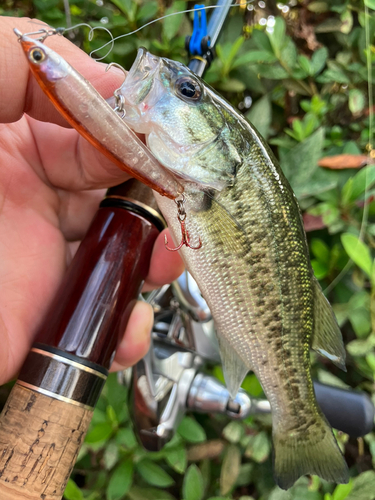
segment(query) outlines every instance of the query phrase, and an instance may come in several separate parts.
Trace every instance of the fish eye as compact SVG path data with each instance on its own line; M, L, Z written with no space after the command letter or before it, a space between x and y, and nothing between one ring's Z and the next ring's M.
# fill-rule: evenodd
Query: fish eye
M202 93L201 87L197 81L190 77L182 77L177 80L175 85L176 89L178 95L184 99L192 100L197 101L200 97Z
M46 56L43 50L37 47L32 49L29 54L30 60L34 63L38 64L44 61L46 57Z

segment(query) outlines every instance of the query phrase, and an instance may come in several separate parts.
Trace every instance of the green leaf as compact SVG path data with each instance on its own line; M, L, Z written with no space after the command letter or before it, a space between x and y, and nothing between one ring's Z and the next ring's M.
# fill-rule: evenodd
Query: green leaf
M353 16L350 10L346 10L341 14L340 18L342 22L342 26L340 27L340 31L345 34L349 34L352 29L353 25Z
M375 10L375 0L364 0L365 5L370 8Z
M324 71L321 75L317 77L316 81L319 83L333 83L350 84L350 80L342 70L338 68L328 68L328 69Z
M106 409L107 418L111 424L116 426L118 425L118 421L116 413L114 409L111 405L108 405Z
M318 168L313 173L311 177L308 182L304 185L298 185L295 192L298 198L301 199L305 197L321 195L325 192L329 191L337 187L338 181L338 173L336 172L324 169ZM336 205L335 210L338 218L340 213ZM326 219L323 216L323 221L326 225Z
M108 422L104 422L97 425L90 431L88 433L86 436L85 442L89 444L94 443L96 443L107 440L112 435L113 431L112 425Z
M355 141L348 141L345 145L343 150L343 154L361 155L361 151Z
M284 45L286 40L285 33L285 20L281 17L276 17L275 22L274 28L272 32L268 34L268 36L274 52L280 58L281 50Z
M221 469L220 480L220 494L225 495L231 491L235 484L240 471L241 461L241 453L239 447L231 443L227 448L223 461Z
M132 1L130 0L111 0L112 3L126 15L128 15L132 10Z
M254 103L250 109L245 115L246 119L248 119L250 123L252 123L259 132L266 140L269 136L270 132L270 127L272 119L272 110L271 103L269 97L266 95Z
M137 470L144 480L148 483L154 486L162 487L166 487L170 486L174 484L174 480L167 472L154 462L150 460L146 459L139 462L136 466Z
M286 38L286 42L282 48L280 54L280 59L282 62L284 67L291 69L296 65L297 59L297 51L296 47L294 43L291 38Z
M245 486L249 485L252 481L253 479L254 463L244 463L240 466L240 470L235 485L236 487L241 486Z
M106 493L107 493L107 500L119 500L124 497L129 490L132 484L133 476L133 458L128 458L117 466L110 478Z
M200 469L193 463L188 469L185 475L182 489L183 495L184 500L202 500L204 493L204 484L202 475Z
M240 36L242 37L237 38L237 39L232 45L228 55L225 59L223 68L223 72L225 76L229 73L230 68L232 67L232 63L239 50L244 42L244 37Z
M329 269L327 265L315 259L311 259L311 265L313 269L314 274L317 279L320 280L326 277L328 273Z
M299 144L286 153L283 153L280 149L280 154L281 166L284 172L291 184L293 189L297 191L300 186L305 190L309 188L308 183L313 174L318 167L318 161L322 155L324 132L323 127L314 132L310 137Z
M105 448L103 458L106 470L108 470L112 469L117 462L119 458L119 448L116 442L110 441Z
M375 472L370 470L365 472L364 472L353 480L353 486L351 491L345 500L374 500L375 482Z
M334 386L335 387L348 388L350 387L341 380L341 379L326 370L320 369L318 371L318 380L322 383L328 385Z
M232 69L243 65L255 63L262 63L260 64L269 63L273 63L277 60L274 54L263 50L254 51L246 52L238 57L234 60L232 65Z
M311 244L310 247L313 254L318 260L324 263L328 264L330 259L330 250L327 244L323 241L320 239L314 238L311 240Z
M271 79L280 80L287 78L289 76L285 69L277 63L269 66L265 65L261 65L258 67L258 71L261 76L265 78Z
M252 38L255 44L258 48L258 49L263 50L267 52L269 52L273 54L272 45L271 45L269 37L267 36L265 32L258 30L254 30L253 35L252 33Z
M148 1L148 2L142 5L137 13L136 19L138 20L142 20L142 22L146 22L151 19L152 19L157 16L156 15L158 11L158 5L156 1Z
M351 478L348 484L343 484L337 485L332 495L332 500L344 500L347 498L353 487L353 482Z
M133 431L131 428L122 428L117 431L115 438L116 442L117 443L124 446L128 449L132 449L136 447L137 445L137 441Z
M359 113L364 109L365 105L365 96L363 92L361 90L357 89L351 89L349 92L349 108L352 114L355 115Z
M341 235L341 241L346 252L349 256L352 261L357 265L371 278L372 260L370 250L367 245L356 236L350 233L346 233Z
M262 387L257 378L254 374L248 374L245 378L241 386L244 390L252 396L254 397L258 397L263 395L263 391Z
M375 355L374 353L370 353L366 355L366 361L369 366L374 373L375 373Z
M337 18L332 17L328 17L330 18L327 18L315 27L315 32L318 33L331 33L336 31L340 31L342 24L343 24L341 20Z
M187 442L196 443L202 442L206 440L206 434L204 430L193 418L189 417L185 417L182 421L177 430L181 437L185 439Z
M82 492L78 487L75 482L71 479L69 479L64 492L64 498L67 500L83 500L83 496Z
M232 78L228 78L218 83L218 86L221 90L229 92L242 92L246 89L246 85L241 81L237 79Z
M127 495L127 499L129 497L130 500L176 500L176 498L166 491L155 488L142 488L137 486L133 486Z
M363 308L359 308L350 312L348 316L357 337L361 338L365 337L369 333L371 329L371 325L370 312L368 309Z
M126 407L127 395L127 391L124 386L118 383L116 372L109 375L109 376L106 382L105 389L105 393L108 403L108 405L112 407L112 409L106 408L107 417L111 420L115 420L119 418L119 414L122 413L123 408ZM116 415L112 412L114 411Z
M329 10L329 6L326 2L322 1L314 1L310 3L309 3L307 7L309 11L313 12L318 14L326 12Z
M168 464L177 472L181 474L185 472L187 465L187 455L185 447L180 447L176 448L165 450L165 458Z
M222 434L225 439L231 443L237 443L240 441L244 434L244 428L242 423L236 421L232 421L223 429Z
M299 55L298 58L298 62L301 67L307 74L311 74L312 69L310 64L310 60L305 56L303 55Z
M175 37L180 27L181 23L183 19L183 14L178 14L165 18L163 24L163 29L162 27L163 34L168 41ZM173 2L173 4L165 11L165 15L176 13L186 9L186 2L184 1L178 0Z
M245 453L245 457L252 458L255 462L260 463L264 462L268 457L271 451L270 442L266 432L265 431L261 431L250 439L247 447Z
M375 182L375 165L369 165L358 172L354 177L349 179L342 189L342 199L344 204L356 201L366 190L371 188Z
M366 339L360 339L354 340L348 343L346 346L347 351L354 357L362 357L367 355L371 350L374 346L374 341L370 338Z

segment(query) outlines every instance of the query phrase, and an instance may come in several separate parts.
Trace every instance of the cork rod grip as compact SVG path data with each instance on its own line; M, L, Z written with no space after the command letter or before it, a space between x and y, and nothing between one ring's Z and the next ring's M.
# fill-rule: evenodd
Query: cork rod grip
M0 500L60 500L72 470L92 417L92 411L47 396L24 387L17 383L14 387L4 409L0 417L0 445L2 451L0 457Z

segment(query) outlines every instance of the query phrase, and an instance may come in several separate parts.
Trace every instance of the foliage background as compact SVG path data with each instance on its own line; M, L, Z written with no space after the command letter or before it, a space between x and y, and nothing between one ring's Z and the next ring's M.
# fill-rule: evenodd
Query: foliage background
M373 258L375 243L375 170L369 94L369 73L374 80L375 0L313 0L267 1L232 9L217 47L217 58L204 78L242 111L270 143L297 195L303 210L313 267L334 308L342 329L348 353L348 373L342 373L327 361L312 354L314 377L323 382L367 391L375 403L375 268ZM192 415L185 418L172 442L159 453L146 453L137 443L130 424L125 392L111 375L94 415L92 424L65 494L67 500L148 500L254 499L267 500L375 500L375 432L358 441L339 433L338 438L350 467L352 479L349 485L334 486L316 478L301 478L289 492L284 492L273 485L269 417L252 417L241 423L210 415ZM49 0L2 0L0 14L37 17L55 27L85 22L110 29L114 36L131 32L144 24L165 14L193 7L193 2L158 0L77 0L73 1ZM187 62L183 39L192 31L192 16L185 13L160 21L116 42L113 50L105 60L118 62L127 68L131 65L138 47L144 46L156 54ZM109 40L104 31L97 31L93 40L88 42L88 28L72 30L68 36L88 53ZM254 396L261 396L261 388L253 375L248 375L243 386ZM213 372L221 378L220 367L212 367ZM6 395L6 388L0 388L0 395ZM341 155L334 164L332 155Z

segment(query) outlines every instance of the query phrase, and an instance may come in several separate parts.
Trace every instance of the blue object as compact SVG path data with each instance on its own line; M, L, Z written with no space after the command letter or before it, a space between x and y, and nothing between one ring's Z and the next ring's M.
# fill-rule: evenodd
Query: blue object
M189 49L190 55L203 55L202 42L203 38L207 37L207 21L206 16L205 5L201 4L201 5L197 4L193 7L195 8L193 26L193 32L189 44ZM207 42L207 46L211 45L209 39Z

